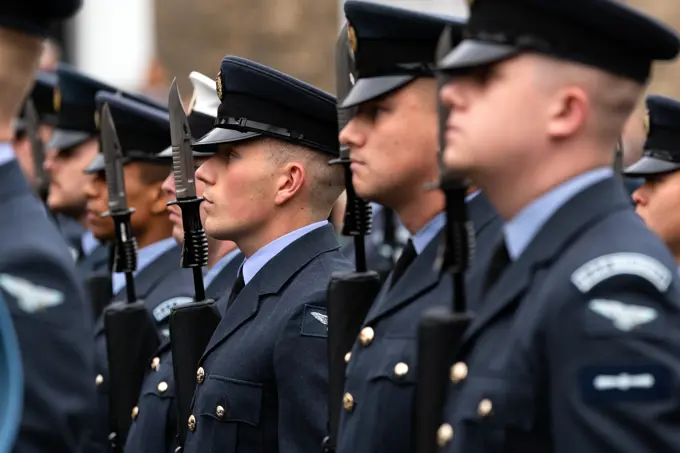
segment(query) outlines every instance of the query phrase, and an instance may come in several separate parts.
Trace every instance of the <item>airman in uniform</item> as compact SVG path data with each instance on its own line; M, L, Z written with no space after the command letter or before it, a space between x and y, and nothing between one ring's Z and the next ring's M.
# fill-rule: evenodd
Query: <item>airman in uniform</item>
M347 355L345 390L337 446L338 452L407 452L412 448L412 417L417 376L417 338L419 317L424 310L437 306L450 306L453 299L451 276L435 271L435 265L444 237L444 194L438 190L428 190L425 186L439 178L437 119L437 85L433 70L435 51L443 29L450 26L455 42L460 40L463 22L454 18L420 13L373 3L350 0L344 4L356 66L356 83L341 104L342 108L357 108L355 115L340 133L340 142L349 146L354 187L358 196L393 209L410 234L406 247L368 313L356 342ZM472 192L467 203L481 252L499 232L500 221L483 194Z
M439 430L439 443L448 452L644 452L677 451L680 434L671 414L679 410L676 388L680 385L680 287L673 258L658 237L647 229L634 212L630 200L611 167L613 149L650 76L653 61L676 59L680 46L677 34L620 1L476 0L472 5L464 40L438 64L441 71L451 77L440 92L441 99L451 110L446 126L446 167L476 181L504 220L503 233L492 254L471 279L471 291L481 295L474 318L455 351L445 421Z
M4 452L31 453L51 451L79 451L89 428L93 388L89 384L93 370L92 328L82 292L77 280L73 261L59 232L46 215L41 202L36 198L17 161L12 145L14 134L13 122L30 90L42 49L42 40L51 22L71 16L81 6L79 1L20 2L10 1L0 5L0 152L0 199L3 231L0 242L0 293L11 318L19 343L24 374L23 389L3 400L3 415L17 416L17 405L23 396L23 406L20 419L3 419L0 434L0 450ZM16 373L3 373L9 380L3 390L17 390ZM2 337L11 341L10 331L3 322ZM19 420L18 437L14 437Z
M188 453L209 451L317 453L326 433L327 409L327 344L326 288L332 272L350 270L351 264L342 257L334 230L327 219L334 204L344 189L343 168L327 166L329 158L338 156L336 100L328 94L278 71L242 58L229 56L223 59L217 79L217 93L221 100L215 128L193 146L197 152L213 154L197 169L196 178L204 183L204 227L209 235L222 240L233 240L246 257L227 301L227 309L198 365L196 389L191 414L187 421L189 431L184 450Z
M632 196L636 211L648 227L661 237L675 258L680 268L680 218L676 207L680 200L678 196L680 189L680 135L677 131L680 124L680 101L663 96L651 95L646 98L647 115L644 123L649 131L644 146L644 152L640 160L625 169L624 174L630 178L640 178L644 181Z

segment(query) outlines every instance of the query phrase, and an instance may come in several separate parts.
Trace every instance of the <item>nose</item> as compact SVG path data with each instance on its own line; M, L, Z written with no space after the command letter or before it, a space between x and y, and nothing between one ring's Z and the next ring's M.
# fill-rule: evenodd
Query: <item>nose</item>
M174 173L170 172L163 182L161 188L165 195L171 198L175 198L176 191L174 177Z
M212 167L211 162L214 159L207 159L196 169L195 174L196 179L200 181L207 186L210 186L214 184L213 177L213 173L211 167Z
M57 151L52 149L49 149L45 154L45 158L43 162L43 167L44 171L51 175L54 169L56 162L56 155Z
M93 199L96 197L97 193L96 185L96 181L94 177L89 177L85 185L84 192L85 196L89 199Z
M644 184L633 192L632 197L633 204L636 206L641 205L639 206L643 206L647 204L647 199L645 195Z
M359 119L354 116L343 128L340 132L339 136L339 140L340 144L345 146L352 147L358 147L362 146L365 142L365 134L361 130L359 126Z
M450 78L442 87L439 92L440 99L443 105L451 109L455 108L459 108L464 105L464 99L461 80Z

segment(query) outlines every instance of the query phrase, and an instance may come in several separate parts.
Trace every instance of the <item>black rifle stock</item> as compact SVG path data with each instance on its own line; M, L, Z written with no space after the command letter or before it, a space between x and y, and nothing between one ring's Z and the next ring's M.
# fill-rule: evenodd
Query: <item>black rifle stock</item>
M466 196L467 186L463 180L452 175L442 173L440 188L446 196L446 216L445 245L439 259L440 272L449 272L453 281L453 299L451 308L445 306L431 309L424 312L420 321L418 335L418 379L414 412L415 433L412 448L415 453L435 453L439 451L439 444L438 433L443 420L443 414L449 375L448 371L459 348L460 341L473 316L466 310L465 273L468 267L471 250L474 250L474 234L467 218ZM452 36L450 28L446 28L442 34L437 49L437 62L452 48ZM445 129L449 111L439 103L439 137L441 153L445 148ZM439 79L440 85L445 80Z

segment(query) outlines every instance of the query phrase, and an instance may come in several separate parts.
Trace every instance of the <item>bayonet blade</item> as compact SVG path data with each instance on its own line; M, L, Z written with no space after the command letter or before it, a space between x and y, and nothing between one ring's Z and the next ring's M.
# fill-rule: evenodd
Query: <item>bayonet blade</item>
M110 214L115 215L123 211L127 211L127 204L123 168L123 158L122 149L116 131L114 122L108 104L103 105L101 115L101 144L105 161L105 171L107 182L109 196L108 205Z
M43 166L44 165L45 155L44 145L39 134L39 116L33 100L29 98L26 102L25 107L25 119L26 131L31 144L35 178L35 187L40 190L46 186L47 181Z
M194 161L191 146L191 133L187 117L181 99L179 90L175 78L171 85L168 102L170 119L173 171L177 200L196 198Z

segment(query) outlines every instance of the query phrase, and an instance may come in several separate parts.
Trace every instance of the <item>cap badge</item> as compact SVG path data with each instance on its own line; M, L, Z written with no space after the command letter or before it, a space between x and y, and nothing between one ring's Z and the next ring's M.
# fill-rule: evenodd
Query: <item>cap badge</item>
M101 129L100 128L100 115L98 110L95 110L94 113L94 123L97 130Z
M651 125L650 121L650 117L649 110L646 110L643 122L644 127L646 134L649 134L650 132Z
M61 108L61 94L59 89L55 87L53 94L53 108L55 112L59 112Z
M217 75L216 80L216 89L218 97L222 102L223 94L223 90L222 81L221 70L220 70Z
M347 35L348 41L350 45L350 47L353 53L356 53L358 47L358 43L355 29L349 24L348 23Z

